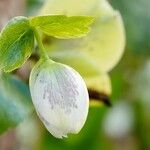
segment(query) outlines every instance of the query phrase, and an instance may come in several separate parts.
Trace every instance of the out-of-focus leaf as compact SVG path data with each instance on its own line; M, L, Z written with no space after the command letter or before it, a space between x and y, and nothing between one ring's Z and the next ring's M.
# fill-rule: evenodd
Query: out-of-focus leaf
M21 66L31 54L34 42L34 36L32 31L30 28L29 22L27 18L23 17L17 17L9 21L5 28L2 31L0 35L0 69L4 69L5 72L9 72Z
M28 86L20 80L17 78L13 76L4 74L1 74L0 77L0 133L2 133L11 127L14 127L24 119L28 114L31 110L31 101Z
M81 16L76 16L68 17L64 15L54 15L50 16L46 15L48 16L39 16L30 18L30 22L31 26L36 27L37 27L43 31L46 34L50 36L53 36L57 38L65 39L72 38L76 38L84 36L89 32L90 28L90 26L93 22L93 17Z
M124 19L127 35L127 48L136 51L134 52L149 53L150 51L150 29L149 31L150 23L150 14L149 12L150 0L111 0L112 5L116 8L119 9Z
M27 4L26 2L27 6L26 10L27 8L26 12L28 15L32 15L36 14L38 10L43 4L45 0L27 0Z
M150 91L149 93L150 85L150 62L148 59L144 64L144 65L142 64L140 68L136 71L134 76L131 78L131 82L129 83L132 83L132 94L133 92L132 96L136 99L140 99L144 101L142 102L146 104L144 105L149 108L150 103L150 99L149 101L150 95ZM148 103L149 105L147 105Z
M60 45L61 49L68 49L72 50L73 49L77 51L81 51L85 53L92 59L100 70L104 72L109 71L117 64L121 57L124 50L125 43L125 39L124 28L121 16L120 16L119 12L116 11L112 9L112 8L106 0L63 0L65 1L59 0L54 0L56 1L49 0L44 6L40 13L41 15L46 14L62 14L64 13L68 15L87 15L94 16L95 18L94 24L93 24L91 32L85 37L81 39L75 40L52 40L52 44Z

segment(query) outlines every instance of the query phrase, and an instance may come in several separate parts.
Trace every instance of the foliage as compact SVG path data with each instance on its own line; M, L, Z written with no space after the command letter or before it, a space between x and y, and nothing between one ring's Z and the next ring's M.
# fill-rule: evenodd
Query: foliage
M1 73L0 76L0 123L0 133L2 133L9 128L12 127L16 126L18 123L22 122L24 118L28 116L32 109L31 100L28 86L22 81L14 76Z

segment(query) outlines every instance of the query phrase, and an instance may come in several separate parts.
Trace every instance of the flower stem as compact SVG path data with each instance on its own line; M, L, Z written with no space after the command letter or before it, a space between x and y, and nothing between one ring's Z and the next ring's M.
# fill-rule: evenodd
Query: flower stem
M38 32L37 29L34 28L34 33L36 40L37 41L40 52L42 58L46 59L50 59L49 58L48 54L47 54L42 42L42 41Z

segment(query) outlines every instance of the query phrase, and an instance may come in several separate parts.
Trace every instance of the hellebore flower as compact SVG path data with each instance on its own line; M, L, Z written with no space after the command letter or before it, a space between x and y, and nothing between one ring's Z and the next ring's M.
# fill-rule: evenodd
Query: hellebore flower
M89 98L87 88L82 78L75 70L70 67L66 65L51 61L50 59L48 60L43 60L41 59L35 66L32 71L30 77L30 89L33 103L39 117L44 124L48 131L54 136L58 138L68 137L67 136L68 133L75 133L75 134L79 132L83 126L86 120L88 112L89 104Z

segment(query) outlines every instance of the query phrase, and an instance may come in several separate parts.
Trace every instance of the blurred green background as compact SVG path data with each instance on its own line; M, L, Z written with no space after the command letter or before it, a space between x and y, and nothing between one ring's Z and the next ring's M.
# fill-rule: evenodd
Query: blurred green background
M15 129L10 129L0 136L0 150L83 150L81 149L90 150L150 150L150 27L150 13L149 9L150 5L150 0L108 0L115 10L119 10L124 21L126 34L126 44L125 51L121 60L118 65L109 72L112 86L112 92L110 99L113 106L109 107L104 105L92 106L90 108L88 118L84 127L78 135L70 135L68 139L56 139L48 133L34 112L30 115L20 124ZM40 0L4 0L6 1L0 0L0 28L10 18L17 15L35 15L46 1ZM22 78L25 80L29 70L27 69ZM28 67L30 68L31 64L29 62Z

